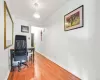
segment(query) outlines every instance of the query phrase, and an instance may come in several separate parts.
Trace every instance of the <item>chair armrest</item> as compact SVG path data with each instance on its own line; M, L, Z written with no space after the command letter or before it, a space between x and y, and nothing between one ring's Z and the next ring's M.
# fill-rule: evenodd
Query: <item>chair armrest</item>
M15 49L10 49L10 54L14 56L14 53L15 53ZM30 50L34 52L35 48L27 48L27 52L28 52L28 50ZM27 54L28 54L28 53Z

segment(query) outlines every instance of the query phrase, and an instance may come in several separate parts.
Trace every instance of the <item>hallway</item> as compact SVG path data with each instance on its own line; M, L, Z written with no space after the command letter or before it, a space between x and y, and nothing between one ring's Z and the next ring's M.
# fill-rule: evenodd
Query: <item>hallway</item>
M35 61L34 65L30 65L29 68L22 69L21 72L14 71L16 72L12 73L10 74L12 75L10 75L8 80L80 80L80 79L64 69L59 66L51 61L47 59L47 58L40 54L35 52ZM34 79L33 77L34 75Z
M99 25L100 21L100 0L0 0L0 64L0 80L81 80L100 80L100 38L99 33L100 35L100 29ZM35 51L34 64L30 65L28 62L29 66L29 67L22 68L21 72L18 72L17 69L13 72L10 73L10 69L14 66L19 66L25 67L19 64L27 63L32 55L32 50L29 49L34 47Z

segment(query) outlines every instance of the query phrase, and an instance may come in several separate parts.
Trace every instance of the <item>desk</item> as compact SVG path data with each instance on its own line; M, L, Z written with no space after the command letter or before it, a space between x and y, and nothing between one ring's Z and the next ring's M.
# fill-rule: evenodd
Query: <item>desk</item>
M13 69L13 61L15 50L14 49L10 49L10 53L11 65L11 72ZM30 57L32 57L32 61L34 64L34 52L35 48L33 47L34 48L30 48L26 49L29 51L27 52L33 52L33 55Z

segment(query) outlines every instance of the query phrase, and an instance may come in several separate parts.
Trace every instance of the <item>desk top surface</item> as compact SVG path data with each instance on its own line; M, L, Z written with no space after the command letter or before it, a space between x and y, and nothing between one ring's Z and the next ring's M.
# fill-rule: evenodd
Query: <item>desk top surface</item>
M27 48L27 50L31 50L35 48L33 47L29 48ZM9 50L13 50L15 49L11 49Z

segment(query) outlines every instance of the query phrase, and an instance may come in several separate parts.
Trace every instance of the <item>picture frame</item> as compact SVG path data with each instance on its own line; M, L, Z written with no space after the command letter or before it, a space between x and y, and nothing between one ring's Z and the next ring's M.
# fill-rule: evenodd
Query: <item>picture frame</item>
M81 6L72 11L65 15L64 16L64 31L74 30L75 29L82 28L84 25L84 5L81 5Z
M21 32L28 33L29 33L29 26L27 26L21 25Z
M10 12L7 5L5 1L4 2L4 49L6 49L13 45L13 35L14 27L14 23L11 16Z

